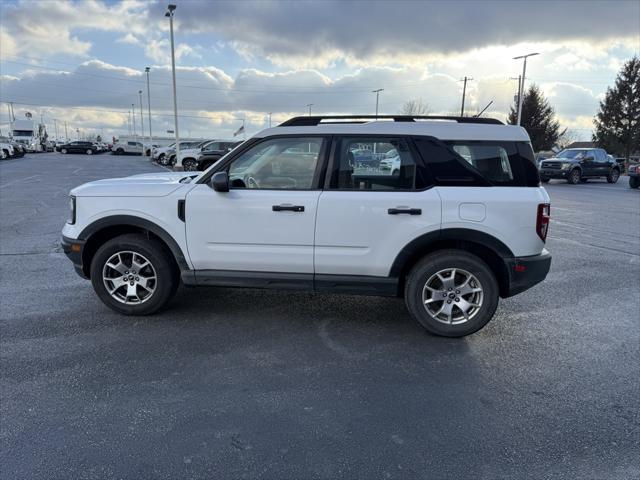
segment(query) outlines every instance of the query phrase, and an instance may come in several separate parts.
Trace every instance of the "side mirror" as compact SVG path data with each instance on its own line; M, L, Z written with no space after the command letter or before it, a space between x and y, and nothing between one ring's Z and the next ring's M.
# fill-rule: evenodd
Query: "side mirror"
M229 192L229 178L227 172L223 171L214 174L211 179L211 186L215 191L220 192Z

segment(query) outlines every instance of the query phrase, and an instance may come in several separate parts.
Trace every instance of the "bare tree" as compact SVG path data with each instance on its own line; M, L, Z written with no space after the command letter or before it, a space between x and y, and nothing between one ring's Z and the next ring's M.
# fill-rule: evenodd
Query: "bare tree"
M402 106L401 114L406 115L427 115L430 111L429 105L420 98L418 99L410 100L404 103L403 108Z
M562 149L566 148L571 144L575 142L580 140L581 136L577 131L566 128L561 133L556 143L558 147Z

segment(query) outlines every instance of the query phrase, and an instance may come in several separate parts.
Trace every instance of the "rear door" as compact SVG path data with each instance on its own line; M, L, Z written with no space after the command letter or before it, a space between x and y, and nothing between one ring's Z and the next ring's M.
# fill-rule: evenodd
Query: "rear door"
M325 188L319 198L315 239L315 270L317 279L325 275L388 276L393 262L400 251L413 238L440 228L441 210L440 199L436 191L430 187L425 170L409 138L386 136L335 136ZM387 154L391 158L393 149L398 153L399 159L397 171L376 166ZM363 151L367 153L368 162L361 162Z
M227 171L230 179L230 192L215 192L208 183L197 184L188 194L186 200L186 229L189 254L196 270L210 270L244 272L264 272L313 274L313 247L317 205L320 194L319 185L320 170L325 158L327 139L319 136L272 137L258 142L225 163L221 170Z

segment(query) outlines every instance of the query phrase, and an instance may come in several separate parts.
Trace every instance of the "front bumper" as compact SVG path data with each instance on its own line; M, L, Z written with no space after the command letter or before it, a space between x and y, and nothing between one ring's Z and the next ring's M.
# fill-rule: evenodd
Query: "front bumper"
M506 261L509 273L509 282L507 290L502 296L509 297L527 290L545 279L550 269L552 255L544 248L542 253L534 256L520 257L513 258Z
M88 278L83 269L82 254L84 247L85 241L77 239L73 239L62 235L61 244L63 251L72 262L75 270L83 278Z
M539 173L540 177L545 178L562 179L566 179L571 171L571 170L548 169L540 169Z

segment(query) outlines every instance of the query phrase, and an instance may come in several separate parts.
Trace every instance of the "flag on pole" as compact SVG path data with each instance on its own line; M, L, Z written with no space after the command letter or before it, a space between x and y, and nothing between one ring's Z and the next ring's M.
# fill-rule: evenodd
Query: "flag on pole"
M234 137L244 132L244 125L242 125L233 135Z

